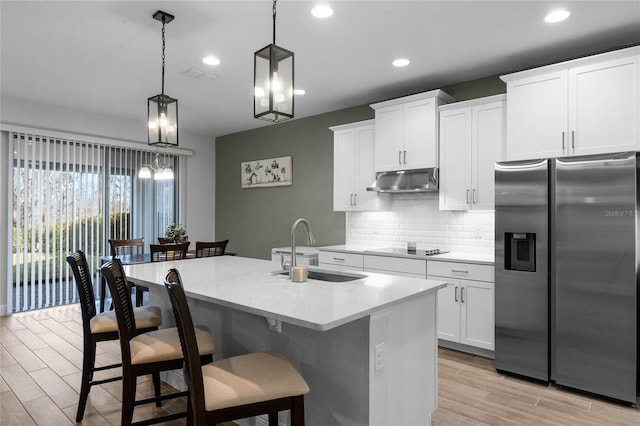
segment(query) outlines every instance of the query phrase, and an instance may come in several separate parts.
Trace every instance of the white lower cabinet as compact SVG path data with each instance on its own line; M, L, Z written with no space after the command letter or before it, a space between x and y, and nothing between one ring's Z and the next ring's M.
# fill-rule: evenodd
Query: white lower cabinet
M437 314L438 338L445 340L494 351L494 315L494 266L450 262L427 261L427 279L446 281L448 286L438 291Z
M352 270L363 271L363 255L359 254L328 251L319 251L319 268L324 269L338 271L343 271Z
M412 259L386 256L368 255L364 255L364 272L382 273L391 275L404 276L418 278L426 278L426 260L422 259Z

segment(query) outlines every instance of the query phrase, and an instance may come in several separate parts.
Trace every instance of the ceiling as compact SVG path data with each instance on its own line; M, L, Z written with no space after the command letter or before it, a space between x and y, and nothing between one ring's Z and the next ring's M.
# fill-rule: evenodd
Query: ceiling
M270 124L253 118L253 53L271 42L272 1L0 1L1 28L1 62L0 87L2 98L15 98L88 111L146 123L147 98L160 93L161 59L161 23L151 17L159 9L175 15L175 20L166 26L166 93L179 100L181 130L214 137ZM335 9L332 17L322 20L310 16L310 8L321 1L279 1L277 8L277 44L295 52L296 88L306 89L306 95L296 97L295 116L299 118L415 93L478 78L524 69L640 42L640 0L619 1L327 1ZM559 5L571 11L570 19L553 25L543 22L544 15ZM393 58L408 57L412 63L403 69L391 66ZM213 67L201 63L205 55L216 55L222 63ZM182 74L192 69L211 75L195 78Z

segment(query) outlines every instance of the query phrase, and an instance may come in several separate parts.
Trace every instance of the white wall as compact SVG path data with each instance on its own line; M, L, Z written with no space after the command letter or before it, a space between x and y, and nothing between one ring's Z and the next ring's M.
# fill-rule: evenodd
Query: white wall
M143 105L141 116L127 120L83 111L50 106L46 104L3 97L1 108L1 123L77 134L79 140L84 135L127 141L134 146L147 147L145 99L141 100ZM182 203L183 208L181 220L186 226L191 240L213 240L215 236L215 145L213 137L191 134L181 128L180 135L180 147L193 151L194 156L187 156L182 164L181 177L185 185ZM7 229L8 218L6 170L8 146L8 138L3 134L0 150L0 199L2 200L0 212L0 229ZM7 277L7 255L4 251L6 242L0 242L0 277ZM6 306L6 289L0 286L0 310ZM40 133L46 135L46 130L41 130Z
M373 246L380 248L389 247L406 247L407 242L416 241L418 248L438 248L450 251L484 254L494 254L494 219L495 215L493 211L465 212L439 211L438 194L424 193L420 194L391 194L391 210L382 212L348 212L346 222L346 244Z

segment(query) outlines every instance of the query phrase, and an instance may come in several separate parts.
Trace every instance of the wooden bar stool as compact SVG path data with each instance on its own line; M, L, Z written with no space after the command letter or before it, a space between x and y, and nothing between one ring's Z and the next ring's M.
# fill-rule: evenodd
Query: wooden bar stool
M189 389L189 403L187 421L189 425L214 424L268 413L269 426L278 426L278 411L291 410L291 425L296 426L304 426L304 395L310 391L307 383L286 358L281 354L273 352L256 352L220 360L204 365L198 355L199 345L179 273L176 269L170 269L166 275L165 284L171 301L185 359L185 380Z
M116 258L102 266L101 271L109 286L114 302L120 340L123 377L123 384L121 425L131 425L135 406L155 402L158 407L163 400L186 396L189 392L179 392L171 394L161 395L159 381L154 380L155 392L155 397L139 400L135 400L137 377L149 374L159 378L159 372L183 368L183 355L177 328L175 327L146 332L136 331L132 318L133 309L131 299L127 293L127 280L120 260ZM209 330L205 327L197 327L194 333L197 346L195 357L199 359L204 363L211 362L214 349L213 339ZM180 412L134 423L138 425L145 425L159 423L184 417L187 412Z
M98 314L96 310L96 304L91 275L85 255L81 250L69 255L66 259L73 272L80 301L83 329L83 363L80 396L76 417L76 422L82 421L89 392L92 386L122 379L122 375L101 380L93 380L94 372L121 367L121 363L113 364L100 367L95 367L96 348L97 342L113 340L118 340L118 328L114 311ZM133 308L136 330L143 332L157 330L162 322L161 311L159 307L151 306Z

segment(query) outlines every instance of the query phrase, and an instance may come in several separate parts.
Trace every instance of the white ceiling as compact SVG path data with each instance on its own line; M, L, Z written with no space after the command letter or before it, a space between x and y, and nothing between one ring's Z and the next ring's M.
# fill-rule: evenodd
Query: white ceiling
M142 127L146 121L147 98L160 93L161 23L151 17L159 9L175 15L175 20L166 26L166 94L179 99L181 130L215 137L269 124L253 118L253 53L271 42L271 1L0 1L1 26L1 96L47 103L130 119L139 117ZM305 89L307 95L296 97L296 118L392 98L491 75L519 70L640 42L640 0L618 1L351 1L325 0L334 10L334 16L322 21L310 16L310 8L321 1L279 1L277 10L277 44L295 52L296 87ZM543 22L546 12L561 5L573 13L567 21L552 25ZM180 73L193 68L214 75L216 79L186 77ZM213 68L200 61L209 53L218 56L223 63ZM409 57L412 63L406 68L392 68L391 61L398 57Z

